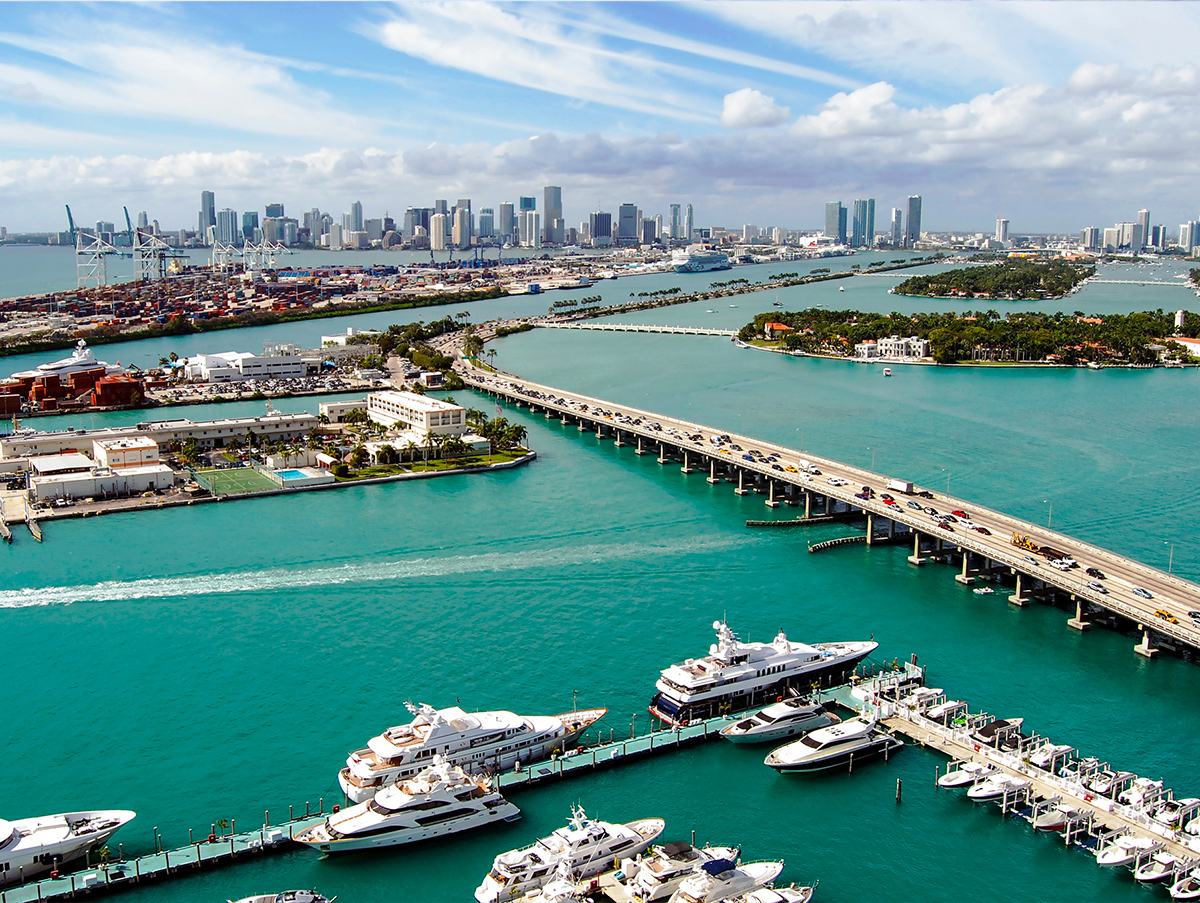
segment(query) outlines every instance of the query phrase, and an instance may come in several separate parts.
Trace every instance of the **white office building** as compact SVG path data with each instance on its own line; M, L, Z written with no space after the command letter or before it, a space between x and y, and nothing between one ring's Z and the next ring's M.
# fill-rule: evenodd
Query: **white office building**
M185 364L185 375L188 379L211 383L276 378L293 378L306 376L306 365L298 355L261 356L248 352L223 352L214 354L203 354L188 358Z
M432 433L461 436L468 431L465 409L461 406L424 395L414 393L394 391L381 391L367 396L367 413L371 420L389 428L399 428L423 434Z

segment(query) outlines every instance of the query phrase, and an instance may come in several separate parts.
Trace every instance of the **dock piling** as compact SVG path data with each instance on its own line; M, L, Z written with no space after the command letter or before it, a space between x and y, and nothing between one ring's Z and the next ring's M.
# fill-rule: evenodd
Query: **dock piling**
M896 785L896 793L895 800L897 804L901 804L902 792L902 779L897 778Z

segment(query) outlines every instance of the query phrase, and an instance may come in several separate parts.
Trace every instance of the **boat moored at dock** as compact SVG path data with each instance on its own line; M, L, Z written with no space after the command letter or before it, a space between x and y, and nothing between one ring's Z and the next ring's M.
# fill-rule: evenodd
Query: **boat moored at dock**
M707 656L672 665L662 671L649 707L651 713L668 724L679 726L697 720L742 711L773 702L780 702L794 691L802 693L844 682L857 665L879 645L872 641L807 644L789 641L782 629L770 643L741 642L723 620L712 623L718 637Z
M864 761L881 756L886 756L904 746L903 742L878 726L873 718L853 718L832 726L819 729L775 750L766 757L763 763L783 773L821 771L844 767L852 768L854 761Z
M719 903L763 887L778 877L784 866L784 861L764 861L737 865L733 860L713 860L702 865L700 869L683 881L669 899L670 903Z
M823 704L810 702L798 697L792 697L768 706L750 716L724 728L720 732L722 737L736 743L757 743L777 741L840 722L840 718Z
M315 891L307 890L290 890L277 894L256 895L244 898L237 901L227 901L227 903L332 903L337 897L327 898Z
M456 706L438 710L426 704L418 706L405 703L415 718L408 724L393 727L369 741L368 746L351 753L339 775L339 784L349 800L357 804L369 800L382 788L416 774L437 755L475 771L504 771L519 762L541 761L555 751L562 751L589 727L608 714L605 708L569 712L551 716L522 716L506 711L468 713Z
M23 882L84 858L89 852L102 846L124 825L134 818L136 813L129 810L98 810L66 813L12 820L0 820L0 886Z

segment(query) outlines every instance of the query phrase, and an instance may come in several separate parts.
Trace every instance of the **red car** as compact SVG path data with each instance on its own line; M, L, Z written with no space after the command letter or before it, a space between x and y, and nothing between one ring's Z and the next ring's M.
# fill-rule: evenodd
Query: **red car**
M944 521L938 521L940 522L936 525L940 528L951 532L955 532L954 531L950 524Z
M969 515L965 511L959 510L955 510L950 512L957 517L965 519L969 519Z

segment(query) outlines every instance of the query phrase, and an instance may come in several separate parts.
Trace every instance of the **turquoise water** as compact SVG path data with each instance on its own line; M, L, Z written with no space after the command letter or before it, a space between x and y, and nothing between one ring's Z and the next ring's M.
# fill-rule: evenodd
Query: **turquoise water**
M1065 627L1066 612L1038 606L1020 611L954 584L949 567L910 568L903 548L845 548L810 557L804 543L843 534L845 527L755 532L743 520L769 516L759 496L744 497L554 421L507 408L504 415L526 426L538 461L510 471L50 523L42 546L18 531L0 587L0 627L7 675L6 771L0 814L13 817L94 806L134 808L140 817L119 835L127 853L151 850L155 825L172 847L224 817L245 829L307 800L336 799L336 775L348 751L391 724L407 721L403 700L538 713L602 704L617 735L644 724L658 669L708 648L711 620L724 614L743 636L765 640L782 626L795 639L877 639L882 660L918 653L936 683L999 715L1023 715L1035 729L1194 795L1200 668L1172 658L1149 662L1132 654L1133 639L1100 629L1081 636ZM726 341L699 337L534 331L497 342L497 364L530 378L790 444L929 484L1043 523L1053 507L1053 525L1163 567L1172 541L1176 572L1200 577L1194 519L1200 418L1195 371L1117 372L901 368L887 381L873 368L739 350ZM170 903L213 901L309 885L349 903L468 900L494 855L551 831L578 800L603 819L665 816L668 837L742 843L747 858L785 857L785 880L821 880L820 901L950 900L1146 899L1125 872L1103 872L1086 856L931 785L943 757L918 747L850 776L778 776L760 764L767 750L714 744L566 783L513 793L526 817L513 825L428 846L325 861L304 850L139 890L132 895ZM217 417L261 412L261 404L212 405ZM93 415L86 425L137 422L145 413ZM490 399L460 391L457 400L494 412ZM314 399L286 399L280 409L314 409ZM743 300L734 312L748 319L757 306ZM895 779L904 780L904 801L894 803ZM686 307L653 312L665 323Z

